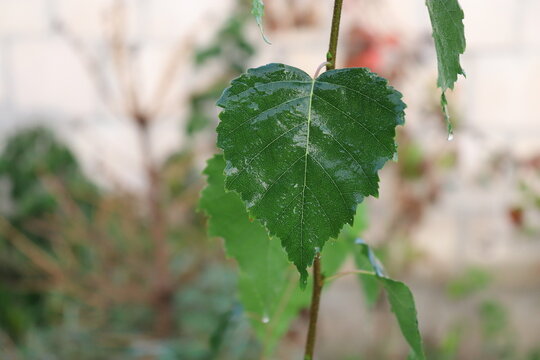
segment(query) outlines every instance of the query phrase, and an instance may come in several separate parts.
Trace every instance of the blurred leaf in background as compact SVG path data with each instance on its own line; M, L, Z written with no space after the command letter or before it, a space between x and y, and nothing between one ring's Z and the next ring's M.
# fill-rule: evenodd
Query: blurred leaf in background
M72 193L74 197L87 213L92 208L83 197L97 195L97 189L83 174L74 156L68 148L58 141L51 131L42 127L37 127L25 130L9 138L0 156L0 178L7 182L10 206L8 212L2 215L8 217L13 224L20 230L29 235L28 228L24 225L32 219L55 211L58 205L57 201L43 183L43 176L53 175L62 180L62 185ZM37 238L39 234L32 234L33 238Z
M483 269L475 267L472 267L465 270L462 275L459 276L452 280L447 286L447 292L450 297L454 299L462 299L486 288L491 283L492 279L491 274L487 271Z
M208 177L208 185L201 195L200 207L209 215L209 235L222 237L225 241L225 246L228 255L236 260L239 266L239 295L247 315L265 348L265 353L270 354L275 347L277 342L289 328L290 322L294 319L301 308L309 304L310 296L309 292L300 290L298 286L298 277L288 260L285 252L277 239L269 237L265 228L257 221L249 218L247 211L238 194L224 191L225 178L224 174L225 162L222 155L217 155L210 159L204 172Z
M198 68L215 63L219 63L221 73L213 82L191 95L190 102L191 111L185 128L188 134L195 134L216 121L217 115L215 104L231 78L236 77L244 71L250 59L255 53L255 48L247 38L246 33L250 18L249 10L244 1L238 0L233 14L224 24L210 43L197 49L194 55L195 64Z
M68 148L58 141L51 131L41 126L21 131L8 139L0 155L0 180L7 189L3 203L7 203L7 209L1 214L0 233L0 326L14 338L19 339L30 326L46 321L47 314L42 307L44 299L40 292L23 290L18 285L23 278L29 275L21 256L14 248L7 237L13 237L15 232L44 248L49 248L51 244L45 233L37 225L58 210L58 201L45 183L45 177L53 175L60 180L60 185L71 193L83 211L90 217L92 206L84 199L98 195L98 189L83 175L75 158Z

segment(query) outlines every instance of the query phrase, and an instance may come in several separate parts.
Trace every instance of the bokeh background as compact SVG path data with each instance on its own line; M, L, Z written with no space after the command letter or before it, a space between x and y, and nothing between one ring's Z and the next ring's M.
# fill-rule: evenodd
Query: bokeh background
M265 29L273 45L264 44L245 0L0 0L0 359L258 359L261 348L242 313L235 291L235 263L225 258L220 240L206 237L204 216L196 211L205 161L215 152L216 100L229 81L247 68L280 61L313 73L324 58L328 42L332 0L266 0ZM467 52L461 59L468 78L461 78L448 99L456 136L449 142L436 88L436 62L428 15L422 0L345 0L337 67L365 66L386 77L401 91L408 106L405 126L399 130L399 162L387 165L381 175L381 198L367 200L369 226L363 238L375 248L391 276L409 283L414 294L428 359L540 360L540 111L540 0L460 0L465 13ZM384 299L368 311L355 277L343 277L323 294L317 350L318 359L404 359L408 350ZM276 359L300 359L307 323L307 311L296 320L277 351Z

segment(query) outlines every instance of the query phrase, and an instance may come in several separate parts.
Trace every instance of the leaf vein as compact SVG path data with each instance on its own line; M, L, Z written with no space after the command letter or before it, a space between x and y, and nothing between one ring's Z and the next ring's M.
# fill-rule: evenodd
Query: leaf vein
M332 104L327 100L320 96L321 95L314 94L314 96L316 96L341 113L350 119L364 128L372 137L388 151L391 153L395 153L392 151L377 137L375 135L372 131L359 121L351 116L341 109Z
M344 206L347 211L349 208L346 204L346 203L345 199L341 190L337 184L334 180L326 170L319 162L314 156L310 156L313 161L320 167L330 180L336 188L338 191L340 195Z
M346 89L350 91L352 91L361 95L370 100L374 103L378 105L382 108L388 111L394 115L399 116L396 112L382 104L375 99L359 91L340 84L337 84L329 82L321 81L319 80L318 82L326 84L332 85Z
M275 139L271 141L265 146L255 155L250 159L246 165L234 178L229 184L230 187L246 169L249 168L250 164L262 153L276 141L290 132L303 125L304 125L304 123L300 123L276 137Z
M305 187L310 191L310 192L318 203L319 207L323 212L326 218L326 219L331 231L333 232L334 231L334 227L333 227L329 217L326 211L318 199L318 198L311 188L308 186Z
M292 167L302 159L304 155L302 155L290 165L287 169L282 172L279 176L265 191L262 196L258 201L262 201L271 188L277 183L278 183L281 178L289 171L290 171Z

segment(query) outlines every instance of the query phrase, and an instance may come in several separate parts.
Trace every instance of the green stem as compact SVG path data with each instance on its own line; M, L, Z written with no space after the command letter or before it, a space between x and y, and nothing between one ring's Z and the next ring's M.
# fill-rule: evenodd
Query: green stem
M323 282L328 283L332 281L341 277L346 276L352 274L362 274L367 275L376 276L376 274L377 273L368 271L362 270L353 270L351 271L347 271L335 274L335 275L325 278Z
M343 0L335 0L333 14L331 29L330 39L329 44L329 49L327 55L327 60L328 64L326 68L328 70L335 69L336 63L337 46L338 42L340 22Z
M320 254L317 254L314 260L313 271L313 287L311 304L310 309L310 317L309 326L306 343L304 360L313 360L314 349L316 338L317 323L321 294L323 286L324 280L323 276L321 272L321 265Z

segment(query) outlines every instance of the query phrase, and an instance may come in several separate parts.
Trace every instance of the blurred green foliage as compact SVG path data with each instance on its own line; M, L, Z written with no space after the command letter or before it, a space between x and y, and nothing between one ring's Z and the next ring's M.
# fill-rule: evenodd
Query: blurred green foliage
M489 272L479 268L473 267L465 270L463 274L452 280L447 286L447 294L454 299L462 299L482 290L486 288L491 283L491 276Z
M236 10L230 18L225 23L217 33L214 39L207 46L199 48L195 52L195 61L196 65L201 66L211 60L223 60L220 66L231 72L240 73L244 71L247 61L255 52L254 48L246 36L246 29L249 19L249 13L242 1L238 1Z
M503 305L497 302L493 301L484 301L479 308L479 312L481 320L483 333L485 337L490 338L496 337L497 335L501 334L508 325L507 312Z
M255 49L246 36L246 32L250 19L249 9L245 1L238 0L232 16L226 21L210 43L200 48L195 51L194 60L196 66L201 67L214 61L218 62L223 73L204 89L193 94L190 99L191 112L187 121L186 130L188 134L194 134L204 129L214 122L217 117L215 105L222 92L228 85L229 80L244 72L250 59L255 53Z
M404 178L412 180L417 179L422 176L423 172L424 157L425 157L418 143L411 142L404 146L400 146L399 158L400 164Z
M90 210L81 199L87 196L91 196L97 193L97 189L83 174L74 156L68 148L56 139L50 130L42 127L37 127L25 130L16 134L8 140L0 156L0 178L7 182L10 197L9 202L11 206L7 215L12 223L20 230L28 234L25 223L33 218L48 214L57 210L57 202L54 196L46 187L43 182L44 176L53 175L62 181L62 185L84 206L86 211Z
M0 213L16 231L43 247L47 248L51 245L44 234L32 228L33 223L45 219L59 208L57 201L45 183L45 177L54 175L79 203L84 211L88 213L92 210L82 199L87 196L96 196L97 190L82 173L75 158L68 148L56 139L50 130L42 127L37 127L22 131L9 138L0 155L0 179L7 188L6 194L8 198L2 200L9 205L6 213ZM43 294L33 291L22 291L15 286L26 273L21 257L8 242L5 234L0 231L0 326L17 340L30 326L46 321L48 316L43 309Z
M172 217L167 234L174 251L171 267L177 279L174 298L176 332L170 338L156 338L152 336L153 309L147 293L151 290L152 264L148 259L151 243L147 221L141 217L139 199L121 194L102 192L84 176L73 154L46 129L35 128L22 131L8 140L1 156L2 174L5 184L18 183L7 192L10 209L1 215L0 238L0 359L148 359L253 359L260 350L244 318L234 315L239 312L234 293L229 290L237 285L235 271L222 260L219 243L205 241L202 218L194 211L200 188L200 177L189 152L172 154L162 167L164 205ZM184 214L180 220L174 217L179 213Z
M461 326L455 326L451 328L442 340L439 346L439 353L437 359L440 360L452 360L457 358L459 349L463 339L463 330Z

